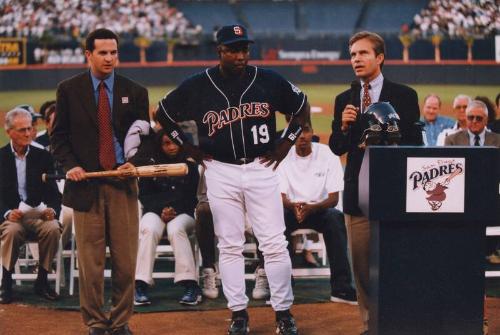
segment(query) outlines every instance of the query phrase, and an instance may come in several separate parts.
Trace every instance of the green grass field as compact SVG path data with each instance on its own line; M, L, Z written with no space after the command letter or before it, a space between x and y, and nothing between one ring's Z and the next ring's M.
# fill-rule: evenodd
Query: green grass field
M346 85L299 85L303 91L307 93L310 102L312 106L317 106L322 108L322 113L313 113L313 124L316 133L321 134L329 133L332 116L333 106L333 100L336 95L349 87ZM486 96L493 100L500 91L499 86L482 86L476 85L472 86L448 85L411 85L417 91L421 102L428 93L436 93L442 98L443 104L442 114L452 116L451 106L453 98L458 94L467 94L473 97L480 95ZM0 113L1 119L0 123L3 124L4 117L4 113L19 104L29 104L38 109L45 100L55 99L55 90L37 90L35 91L8 91L0 92ZM155 108L156 104L172 87L165 86L161 87L148 87L151 107ZM0 134L0 145L4 145L7 141L6 135L3 130ZM278 120L278 126L283 128L284 120L281 116Z

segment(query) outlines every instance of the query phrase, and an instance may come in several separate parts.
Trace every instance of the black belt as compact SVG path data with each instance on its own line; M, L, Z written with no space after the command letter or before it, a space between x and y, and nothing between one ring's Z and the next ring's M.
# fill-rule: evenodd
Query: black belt
M251 163L256 159L254 158L248 158L230 159L226 159L222 158L220 159L214 158L217 160L221 162L230 164L239 165L243 165Z

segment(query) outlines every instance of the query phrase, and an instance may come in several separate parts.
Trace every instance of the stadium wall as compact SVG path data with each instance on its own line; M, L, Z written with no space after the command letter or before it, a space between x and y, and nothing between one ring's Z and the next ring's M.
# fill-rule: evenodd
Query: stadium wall
M475 62L471 64L450 61L438 64L428 61L416 61L406 65L400 61L387 61L384 66L384 75L397 81L411 84L500 85L500 65L494 62ZM280 61L272 62L257 61L252 63L259 66L272 69L280 73L293 82L305 84L344 84L353 80L353 73L349 61L337 61L333 62L319 61L286 62ZM6 69L0 69L0 91L43 89L54 89L59 82L82 71L86 68L81 66L51 66L42 65ZM212 66L217 63L213 62L178 62L173 64L163 63L152 63L147 65L133 64L128 63L121 66L118 71L144 85L149 86L177 85L185 78L208 67Z

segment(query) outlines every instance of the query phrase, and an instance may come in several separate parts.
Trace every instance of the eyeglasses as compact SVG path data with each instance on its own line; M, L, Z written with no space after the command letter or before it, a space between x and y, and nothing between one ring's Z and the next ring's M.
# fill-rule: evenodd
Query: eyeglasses
M467 105L457 105L453 107L456 109L466 109L467 107Z
M475 120L479 122L482 122L484 118L483 116L473 115L468 115L467 118L467 120L472 122L473 121Z
M12 129L15 131L19 133L23 133L30 132L33 130L33 127L24 127L26 128Z

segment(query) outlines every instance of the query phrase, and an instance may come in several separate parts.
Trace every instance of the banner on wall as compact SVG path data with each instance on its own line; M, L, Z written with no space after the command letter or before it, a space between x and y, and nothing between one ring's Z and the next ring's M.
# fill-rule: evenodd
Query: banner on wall
M19 38L0 38L0 66L26 65L26 40Z

